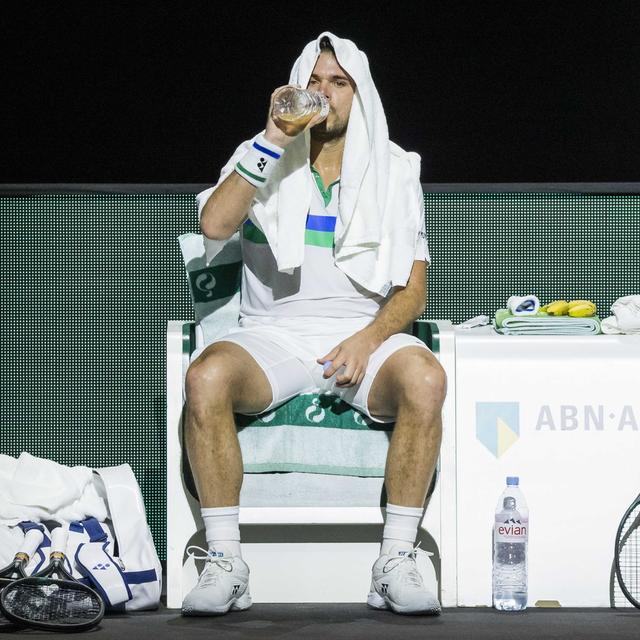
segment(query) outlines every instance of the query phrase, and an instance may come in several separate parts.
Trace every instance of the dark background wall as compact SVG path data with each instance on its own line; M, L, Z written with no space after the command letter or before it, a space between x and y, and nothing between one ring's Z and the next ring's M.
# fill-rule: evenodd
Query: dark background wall
M283 0L276 2L201 3L19 2L2 4L0 135L0 182L134 182L207 183L215 180L221 167L238 143L263 128L270 91L287 81L291 65L303 46L325 29L354 40L367 54L387 112L391 137L402 146L421 153L423 182L531 182L640 181L639 3L627 1L447 1L369 3Z

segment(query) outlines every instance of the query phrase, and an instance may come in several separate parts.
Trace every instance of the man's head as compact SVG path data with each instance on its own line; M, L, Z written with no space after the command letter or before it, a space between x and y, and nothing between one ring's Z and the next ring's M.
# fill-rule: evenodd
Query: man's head
M326 142L344 137L347 129L351 107L356 88L354 80L338 63L335 52L330 40L325 36L320 42L320 52L310 77L307 89L323 93L328 98L330 106L329 114L325 120L310 130L311 137L321 142Z

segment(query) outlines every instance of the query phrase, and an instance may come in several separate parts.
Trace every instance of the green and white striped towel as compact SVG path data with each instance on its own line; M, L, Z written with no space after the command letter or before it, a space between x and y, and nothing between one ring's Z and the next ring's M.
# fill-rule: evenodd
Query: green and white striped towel
M236 416L245 473L280 472L299 472L372 477L384 477L387 452L393 424L376 423L351 408L335 395L301 394L267 414L256 416Z
M238 325L241 291L240 292L242 261L239 233L235 233L228 241L212 241L199 234L189 233L181 235L178 239L186 270L196 321L202 327L205 345L225 334L229 329Z

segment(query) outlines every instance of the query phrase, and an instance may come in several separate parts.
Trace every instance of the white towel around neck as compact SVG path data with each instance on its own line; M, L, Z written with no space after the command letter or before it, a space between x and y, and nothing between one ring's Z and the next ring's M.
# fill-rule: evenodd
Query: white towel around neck
M324 32L315 40L307 44L291 70L290 83L306 87L320 52L319 42L327 36L334 47L338 63L351 75L357 86L352 105L346 137L340 181L339 212L335 230L335 263L347 275L370 291L386 296L391 286L405 286L410 274L424 214L424 203L420 180L420 158L417 153L406 152L389 140L386 118L379 96L371 76L366 55L349 40ZM268 184L258 190L254 201L253 212L269 243L280 272L290 272L303 263L305 226L313 185L309 178L310 136L308 130L288 146Z

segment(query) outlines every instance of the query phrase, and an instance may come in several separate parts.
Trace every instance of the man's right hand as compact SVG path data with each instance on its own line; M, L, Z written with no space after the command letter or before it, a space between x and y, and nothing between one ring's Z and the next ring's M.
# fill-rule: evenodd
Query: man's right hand
M323 121L324 118L320 115L316 115L305 125L288 122L284 122L275 118L273 114L274 100L276 94L283 88L295 85L285 85L276 89L271 95L269 113L265 129L265 138L270 142L282 148L287 146L301 133Z

